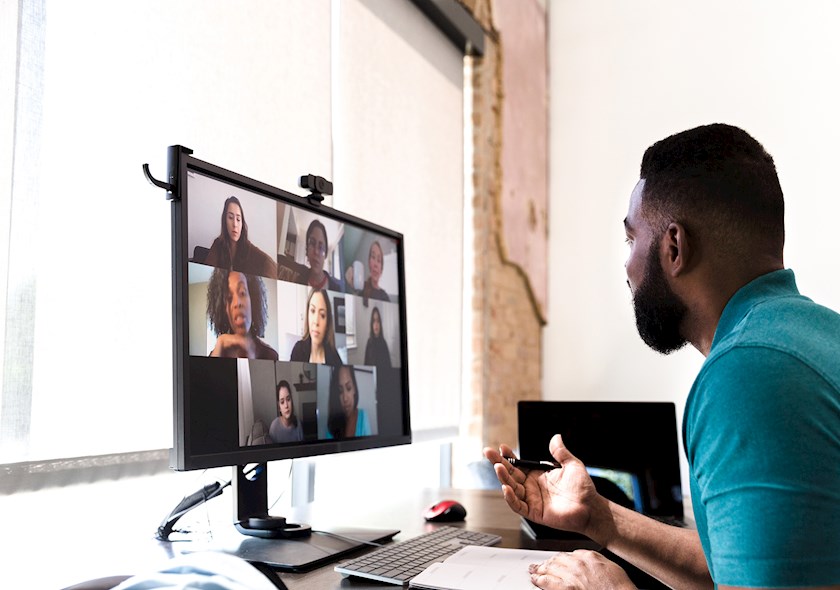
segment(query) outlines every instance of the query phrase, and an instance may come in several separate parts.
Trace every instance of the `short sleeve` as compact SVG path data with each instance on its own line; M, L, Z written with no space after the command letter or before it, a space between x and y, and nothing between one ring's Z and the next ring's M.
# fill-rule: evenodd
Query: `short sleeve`
M840 570L840 403L836 389L794 355L764 347L735 347L705 365L692 392L686 448L708 525L708 555L716 583L723 585L773 587L837 583Z

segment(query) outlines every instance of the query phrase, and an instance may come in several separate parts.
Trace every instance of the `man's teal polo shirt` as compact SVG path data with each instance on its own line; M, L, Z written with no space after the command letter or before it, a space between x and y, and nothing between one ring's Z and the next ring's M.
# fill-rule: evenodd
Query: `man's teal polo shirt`
M724 585L774 587L840 583L840 315L799 294L792 270L780 270L760 277L740 289L727 304L718 323L711 350L688 396L682 431L690 469L691 494L698 530L714 582Z

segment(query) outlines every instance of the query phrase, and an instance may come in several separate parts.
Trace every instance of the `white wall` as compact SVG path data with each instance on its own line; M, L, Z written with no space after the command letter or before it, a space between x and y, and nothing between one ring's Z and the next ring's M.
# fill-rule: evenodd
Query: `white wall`
M787 245L784 262L796 271L800 291L821 303L840 310L837 227L840 217L836 170L840 158L840 78L840 40L835 29L840 19L840 5L829 1L779 2L738 2L715 0L692 4L667 0L608 1L548 1L550 41L550 270L548 323L544 332L544 399L675 400L681 418L684 399L704 358L692 348L664 357L649 351L637 336L623 265L627 254L622 223L644 150L657 139L704 123L722 122L738 125L762 142L775 159L786 198Z

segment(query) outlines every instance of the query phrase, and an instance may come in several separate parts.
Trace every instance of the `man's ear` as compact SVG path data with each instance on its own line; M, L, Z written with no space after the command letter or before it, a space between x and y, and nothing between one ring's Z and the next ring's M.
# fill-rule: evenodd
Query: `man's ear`
M690 270L693 263L693 244L688 234L684 225L678 222L671 222L664 233L662 239L662 249L664 253L663 267L666 273L673 277L679 276Z

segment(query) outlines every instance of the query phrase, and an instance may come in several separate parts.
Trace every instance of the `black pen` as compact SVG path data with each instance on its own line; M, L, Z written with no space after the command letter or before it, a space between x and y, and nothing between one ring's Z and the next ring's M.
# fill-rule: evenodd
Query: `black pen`
M513 457L504 457L512 466L524 469L548 471L562 467L560 464L548 461L535 461L520 459Z

